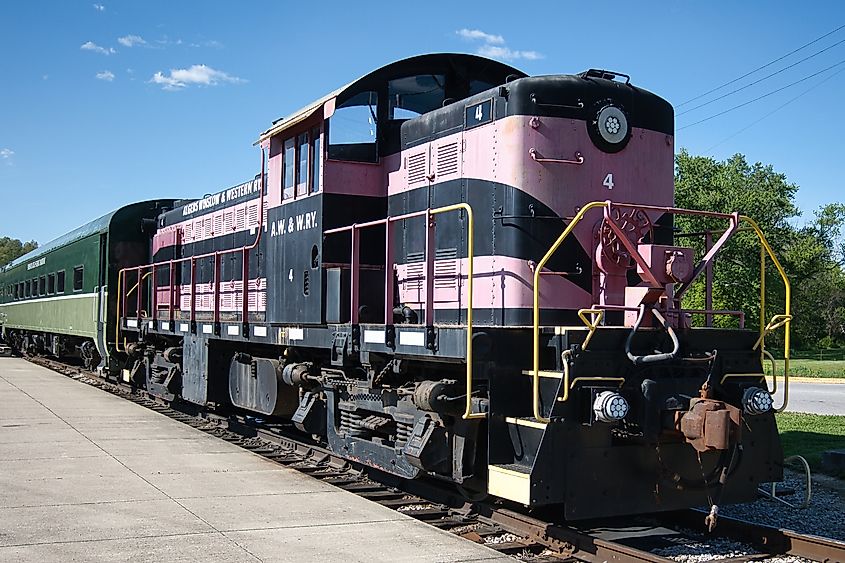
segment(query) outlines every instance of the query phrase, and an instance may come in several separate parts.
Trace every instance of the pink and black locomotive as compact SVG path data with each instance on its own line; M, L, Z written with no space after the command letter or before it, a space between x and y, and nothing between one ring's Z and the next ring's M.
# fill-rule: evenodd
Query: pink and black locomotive
M706 274L721 249L747 217L673 209L674 113L668 101L632 85L626 75L594 69L580 74L530 77L507 65L472 55L437 54L410 58L378 69L277 122L260 135L261 170L251 181L197 200L180 202L158 218L150 264L120 272L120 327L114 343L124 379L167 399L230 406L259 416L287 421L345 457L403 478L435 477L529 506L555 506L569 520L752 500L760 483L781 480L782 458L769 390L761 367L768 332L790 324L789 308L761 330L744 329L742 312L683 309L683 297L695 283L711 284ZM673 219L678 213L701 213L725 224L701 254L677 243ZM738 328L716 328L712 319L725 315L738 319Z

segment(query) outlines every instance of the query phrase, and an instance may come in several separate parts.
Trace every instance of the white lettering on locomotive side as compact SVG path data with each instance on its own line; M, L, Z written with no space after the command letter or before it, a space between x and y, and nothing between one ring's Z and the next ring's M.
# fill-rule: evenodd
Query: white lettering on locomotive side
M269 229L271 237L275 237L296 232L314 229L317 228L317 211L312 211L285 218L281 218L270 222Z
M27 270L31 270L40 266L44 265L46 261L46 257L43 257L39 259L34 261L27 264Z
M204 211L225 203L234 200L259 192L261 188L261 183L259 179L255 179L239 185L205 197L202 199L191 202L183 206L182 215L185 216L193 214L200 211Z

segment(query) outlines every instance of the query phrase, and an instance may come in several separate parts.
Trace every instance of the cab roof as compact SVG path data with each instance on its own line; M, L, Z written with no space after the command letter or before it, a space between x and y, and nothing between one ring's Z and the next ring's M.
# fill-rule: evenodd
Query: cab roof
M520 78L528 76L518 69L497 61L476 55L449 53L421 55L394 62L373 71L333 91L325 96L290 114L273 122L272 126L260 135L257 143L261 143L273 136L307 119L322 109L326 119L332 115L336 106L343 103L361 92L383 90L389 81L421 74L435 74L447 76L462 82L480 80L502 85L509 77Z

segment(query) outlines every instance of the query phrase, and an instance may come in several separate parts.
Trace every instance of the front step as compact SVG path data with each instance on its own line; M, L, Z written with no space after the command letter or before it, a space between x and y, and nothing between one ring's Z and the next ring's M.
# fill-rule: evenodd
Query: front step
M516 464L503 464L501 465L490 465L488 468L488 493L492 495L514 501L526 505L531 505L531 468Z
M491 400L488 418L489 429L488 468L488 492L493 495L529 506L557 501L551 498L554 492L550 488L553 477L542 465L552 453L542 445L551 437L559 440L563 426L558 419L548 423L537 420L534 415L532 402L533 373L530 369L519 372L496 373L491 381ZM562 393L563 373L559 371L541 370L539 374L540 417L549 417L553 410L560 410L561 404L556 400Z
M510 444L520 444L521 448L519 452L513 451L513 463L493 463L489 466L488 479L488 493L527 505L531 505L531 470L548 424L536 421L533 417L505 417L504 421L508 432Z

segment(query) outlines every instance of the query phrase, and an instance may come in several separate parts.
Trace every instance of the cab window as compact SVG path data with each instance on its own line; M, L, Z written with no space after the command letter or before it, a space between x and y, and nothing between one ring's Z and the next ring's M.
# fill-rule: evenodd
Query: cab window
M304 133L297 136L297 168L296 197L307 195L308 191L309 153L309 138L308 133Z
M283 167L284 167L283 180L283 199L288 199L294 196L295 163L296 165L295 154L295 148L294 139L291 138L284 141Z
M322 154L321 151L320 127L316 127L311 131L312 145L312 162L311 185L311 192L315 193L319 191L320 181L320 170Z
M442 107L445 100L445 76L432 74L412 76L391 80L388 85L389 104L388 109L388 119L395 120L402 120L412 118L432 110Z
M328 159L364 162L377 162L377 145L376 141L378 96L376 92L362 92L347 100L337 107L334 113L327 123L328 129Z

